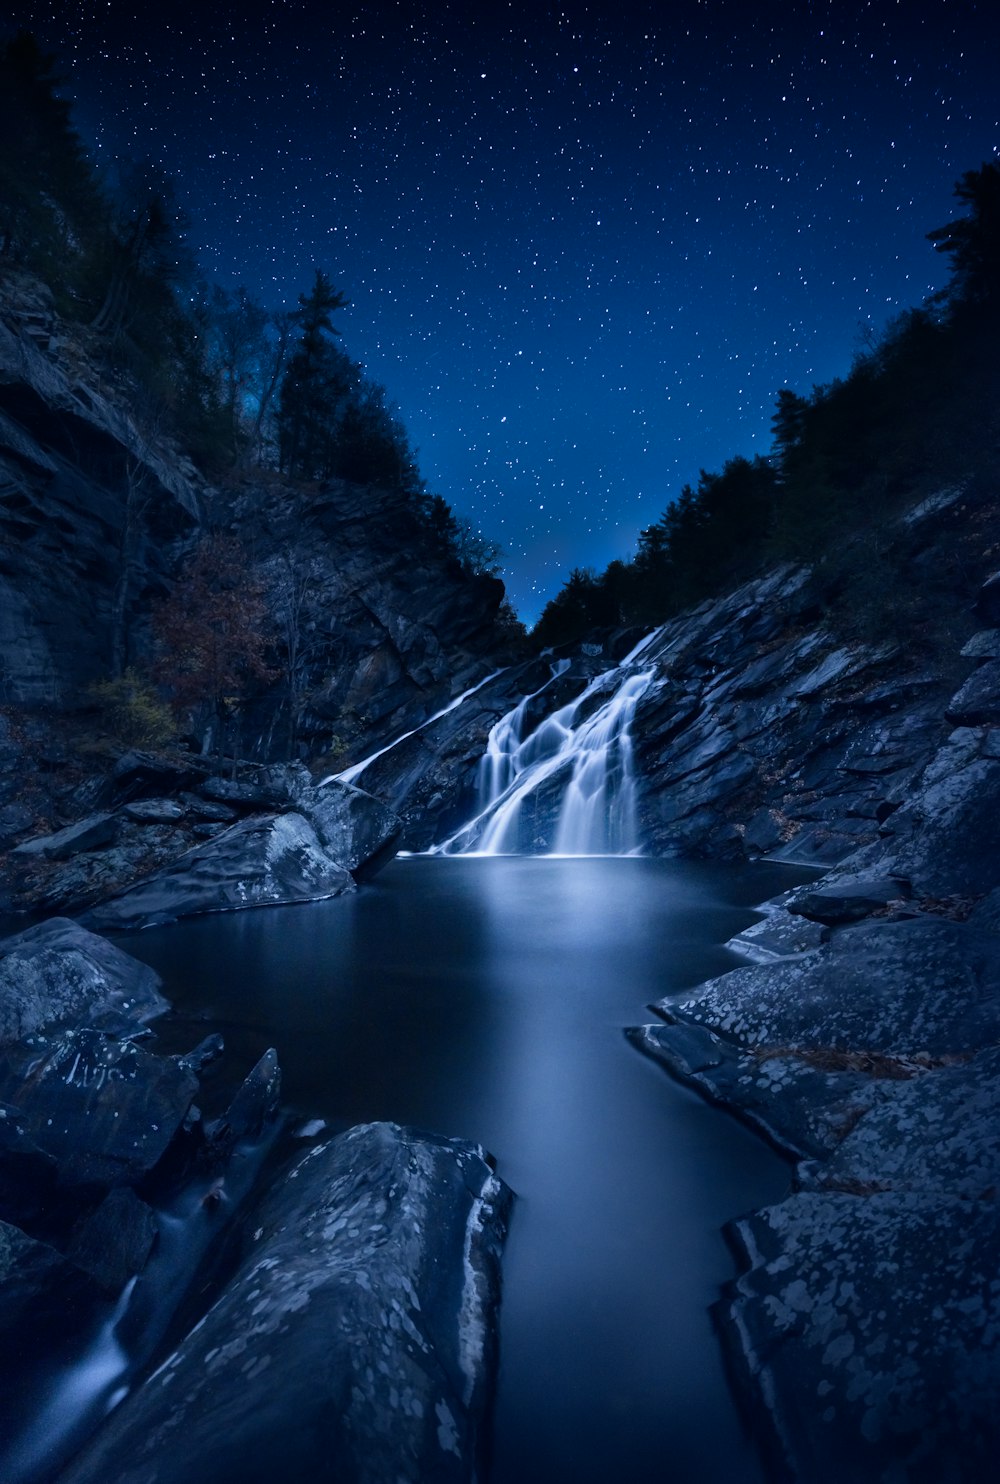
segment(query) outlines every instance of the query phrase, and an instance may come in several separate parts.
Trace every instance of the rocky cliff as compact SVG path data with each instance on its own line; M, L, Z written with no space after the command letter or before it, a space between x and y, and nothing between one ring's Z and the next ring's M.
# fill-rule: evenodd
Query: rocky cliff
M266 472L212 488L161 429L162 418L124 372L109 373L87 331L59 320L44 286L28 277L5 283L0 312L0 684L6 705L73 709L85 699L87 686L124 664L151 658L150 601L168 591L200 536L209 530L240 536L270 600L280 680L257 698L243 741L249 755L280 756L287 745L289 690L293 684L300 711L295 732L301 755L373 740L387 729L429 714L485 667L497 639L494 623L503 588L494 578L467 574L449 554L423 537L411 501L398 492L345 484L299 486ZM289 660L289 626L295 628Z

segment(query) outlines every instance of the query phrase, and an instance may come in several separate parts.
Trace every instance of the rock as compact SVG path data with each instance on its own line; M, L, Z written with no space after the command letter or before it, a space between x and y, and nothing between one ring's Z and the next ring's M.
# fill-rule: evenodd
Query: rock
M880 1087L871 1076L858 1068L825 1064L786 1052L747 1052L721 1040L703 1027L680 1024L642 1026L626 1032L633 1044L714 1105L726 1107L782 1151L797 1158L828 1154L880 1097Z
M455 1141L419 1136L386 1123L355 1128L302 1157L252 1220L253 1238L225 1293L166 1363L123 1403L63 1477L63 1484L176 1484L218 1484L219 1480L280 1477L379 1484L404 1480L432 1484L473 1479L484 1464L484 1420L493 1378L499 1254L510 1195L475 1147Z
M137 1022L149 1020L169 1007L159 992L160 979L153 970L125 954L104 939L68 920L56 918L0 942L0 1043L16 1041L39 1031L50 1031L60 1026L96 1023L124 1011Z
M63 861L80 852L94 851L113 843L117 831L118 823L114 815L109 813L99 813L90 816L55 833L35 838L15 847L13 854L18 857L32 857L37 856L49 861Z
M984 624L995 627L1000 625L1000 571L991 575L983 584L977 597L974 612L977 619Z
M311 823L324 847L357 879L369 879L395 854L402 829L402 822L397 815L363 790L333 779L301 798L299 808Z
M782 839L781 819L775 817L776 811L769 809L761 809L756 812L748 822L743 834L744 846L754 853L763 854L780 844Z
M13 802L0 806L0 850L5 849L34 824L34 812L24 804Z
M678 1003L665 1000L660 1008L676 1018L704 1025L726 1038L755 1047L860 1049L903 1056L923 1052L935 1055L977 1050L1000 1036L1000 963L992 939L963 924L927 917L903 921L867 922L841 930L829 943L798 958L735 970L700 987L695 997Z
M227 1159L240 1140L258 1136L268 1122L276 1116L280 1097L281 1077L276 1050L270 1048L261 1058L245 1079L225 1114L205 1127L205 1138L212 1157L216 1159ZM190 1065L190 1058L183 1058L185 1064Z
M56 1160L62 1188L135 1185L156 1166L181 1127L199 1085L193 1073L176 1059L157 1056L129 1040L114 1039L91 1027L68 1031L45 1050L24 1081L15 1069L1 1085L4 1097L23 1116L26 1132L38 1148Z
M108 801L118 805L138 799L171 797L201 781L204 776L204 766L191 759L183 761L159 754L130 750L120 757L113 768L105 790Z
M230 823L236 820L237 816L235 810L220 802L205 799L195 794L183 790L178 798L188 812L200 819L213 822Z
M157 1236L157 1226L152 1210L126 1186L110 1190L99 1205L78 1227L66 1252L77 1266L85 1270L106 1293L117 1295L129 1279L144 1268Z
M262 783L218 777L207 778L198 791L204 800L223 804L240 810L269 811L285 806L290 802L286 789L268 782Z
M1000 659L1000 628L993 628L976 632L961 649L961 655L968 658L983 659Z
M976 668L949 703L946 713L947 720L956 726L969 727L983 725L995 725L1000 723L1000 660L988 660Z
M814 1484L842 1484L845 1479L975 1484L992 1477L1000 1436L996 1397L1000 1384L1000 1294L996 1284L1000 1247L995 1198L970 1203L933 1194L873 1193L867 1196L806 1192L738 1222L733 1230L749 1265L720 1311L724 1330L742 1357L755 1404L770 1419L777 1444L792 1477Z
M122 811L127 817L138 823L168 824L183 820L187 811L182 804L170 799L161 798L139 800L124 804Z
M845 1136L830 1158L808 1170L809 1184L815 1188L848 1191L884 1189L963 1198L969 1201L996 1202L1000 1193L1000 1052L992 1048L960 1063L912 1073L909 1079L887 1084L877 1106Z
M89 1275L51 1247L0 1219L0 1418L0 1436L5 1446L23 1431L27 1406L37 1402L40 1381L51 1385L53 1371L78 1359L81 1337L91 1329L105 1304L104 1293Z
M297 813L251 818L234 825L211 840L186 852L170 865L111 900L90 909L82 920L92 927L111 932L169 922L188 915L325 899L353 889L354 882L346 869L325 850L309 822Z
M901 878L877 878L817 887L793 897L787 904L787 911L827 925L839 925L859 921L893 902L909 899L912 894L909 881Z

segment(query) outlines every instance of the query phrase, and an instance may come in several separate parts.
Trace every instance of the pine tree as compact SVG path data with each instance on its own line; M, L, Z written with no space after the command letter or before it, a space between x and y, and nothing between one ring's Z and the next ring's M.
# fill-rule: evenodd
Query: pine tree
M329 338L338 334L330 316L348 303L344 295L334 290L326 274L317 269L313 290L307 295L300 295L296 320L300 328L300 340L282 381L278 419L280 464L283 470L301 479L325 478L334 472L338 428L350 394L359 379L359 370Z

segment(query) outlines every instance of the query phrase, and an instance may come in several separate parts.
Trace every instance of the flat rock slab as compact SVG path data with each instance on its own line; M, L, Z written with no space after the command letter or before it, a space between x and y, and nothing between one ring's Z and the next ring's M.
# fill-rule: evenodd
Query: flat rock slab
M103 812L91 815L55 833L34 838L15 847L12 854L18 857L36 857L51 861L63 861L78 853L97 850L113 843L118 829L118 822L114 814Z
M715 1105L727 1108L784 1152L798 1158L827 1156L883 1095L883 1083L860 1069L824 1067L790 1054L753 1054L720 1040L703 1027L679 1024L636 1027L626 1032L633 1044Z
M995 1199L972 1202L913 1193L857 1195L804 1192L735 1224L734 1231L750 1265L721 1309L724 1329L745 1358L753 1394L770 1418L778 1446L795 1479L815 1484L983 1484L994 1477L1000 1440L1000 1282L1000 1226Z
M168 1003L159 993L160 980L157 974L99 936L66 919L55 918L0 942L0 1044L14 1042L39 1031L47 1032L62 1025L96 1023L104 1017L125 1014L139 1023L166 1011Z
M248 1251L221 1299L166 1363L116 1411L60 1484L212 1484L305 1478L320 1484L443 1484L474 1479L482 1462L482 1424L493 1381L500 1254L509 1194L476 1147L457 1141L418 1135L387 1123L361 1126L309 1152L270 1195L256 1219Z
M204 844L186 852L162 870L109 901L91 908L82 919L88 926L110 932L167 923L189 915L325 899L355 888L350 872L325 849L309 821L295 812L282 815L255 817L239 822Z
M964 1063L934 1069L886 1086L877 1106L857 1124L827 1161L808 1172L809 1183L820 1189L873 1190L881 1189L945 1195L995 1203L1000 1193L1000 1050L990 1049Z
M909 920L869 922L840 930L829 943L799 958L735 970L700 987L693 998L679 1002L665 1000L658 1006L668 1017L703 1024L728 1039L756 1047L861 1049L901 1056L975 1051L1000 1039L1000 962L994 939L965 925L926 916Z

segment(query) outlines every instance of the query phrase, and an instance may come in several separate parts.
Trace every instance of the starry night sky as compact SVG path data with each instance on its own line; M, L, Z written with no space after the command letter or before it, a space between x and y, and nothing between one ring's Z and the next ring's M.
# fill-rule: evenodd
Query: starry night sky
M230 288L242 283L271 307L292 306L321 266L352 302L338 317L344 346L397 401L430 487L505 548L509 596L530 622L573 567L623 557L684 483L738 453L768 452L775 391L784 384L802 393L845 372L866 336L943 284L947 269L923 235L956 215L952 184L1000 148L1000 20L994 0L677 0L673 3L457 3L175 0L15 3L7 26L31 28L67 74L79 129L101 155L155 159L176 177L203 273Z

